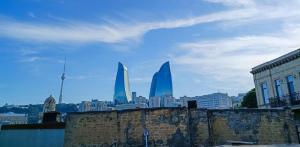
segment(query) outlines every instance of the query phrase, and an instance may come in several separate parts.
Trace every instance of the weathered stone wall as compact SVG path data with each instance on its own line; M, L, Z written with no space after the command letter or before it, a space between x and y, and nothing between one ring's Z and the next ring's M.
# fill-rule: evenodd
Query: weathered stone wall
M244 141L255 142L258 144L271 144L294 143L298 143L295 126L289 112L284 110L256 110L252 109L248 110L215 110L197 109L175 108L161 108L159 109L144 109L106 112L96 112L72 113L68 115L67 120L65 134L65 146L109 146L113 145L124 146L145 146L145 141L144 132L148 132L148 145L151 146L205 146L226 144L229 140L236 141Z
M214 144L225 144L228 140L234 141L238 141L255 142L258 144L273 144L294 143L298 143L296 128L292 119L291 113L287 113L290 111L274 110L252 110L242 109L240 110L212 110L210 115L210 119L212 127L212 139Z

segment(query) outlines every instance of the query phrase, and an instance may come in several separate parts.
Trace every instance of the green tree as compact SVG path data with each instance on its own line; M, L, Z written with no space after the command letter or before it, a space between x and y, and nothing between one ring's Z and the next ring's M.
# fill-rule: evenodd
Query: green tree
M257 102L255 88L252 89L247 93L243 99L242 103L241 104L242 107L251 108L257 108Z

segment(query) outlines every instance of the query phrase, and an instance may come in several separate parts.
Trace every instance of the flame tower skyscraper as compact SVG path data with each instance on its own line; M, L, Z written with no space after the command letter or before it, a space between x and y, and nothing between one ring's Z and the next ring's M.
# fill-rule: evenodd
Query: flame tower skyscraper
M132 100L130 89L128 74L127 67L126 67L121 63L119 61L118 65L118 69L115 83L114 92L114 100L115 104L125 104Z
M170 66L169 62L165 62L161 67L159 71L155 73L152 80L151 85L150 91L149 98L154 97L158 97L173 96L172 78L170 68Z

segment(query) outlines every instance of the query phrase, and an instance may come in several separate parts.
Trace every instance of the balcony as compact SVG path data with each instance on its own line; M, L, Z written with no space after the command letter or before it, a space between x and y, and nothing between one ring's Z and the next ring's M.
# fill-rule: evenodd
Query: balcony
M295 94L287 95L280 97L271 98L269 99L270 101L270 105L272 108L281 107L285 107L289 106L300 105L300 93L293 93Z

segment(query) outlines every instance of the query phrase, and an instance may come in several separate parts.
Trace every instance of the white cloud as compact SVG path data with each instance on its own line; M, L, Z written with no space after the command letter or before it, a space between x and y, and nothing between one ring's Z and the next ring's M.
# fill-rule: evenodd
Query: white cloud
M37 17L36 16L33 12L28 12L28 16L32 17L33 18Z
M47 24L15 21L4 19L0 20L0 37L10 38L28 41L41 42L47 42L64 43L68 42L81 43L100 42L109 43L118 43L128 41L134 41L138 40L146 33L152 30L161 29L169 29L181 27L187 27L199 24L214 22L225 21L250 18L258 12L254 9L240 9L229 11L219 12L211 14L182 19L168 20L153 22L144 22L134 23L130 24L126 23L102 24L77 22L68 22L57 24Z
M135 78L130 78L130 81L136 83L147 83L151 82L151 78L149 77L133 77Z
M19 62L26 63L35 62L39 60L47 59L42 57L36 56L31 56L27 57L29 56L23 56L25 57L21 57L23 58L17 61Z
M205 0L209 2L220 3L226 5L236 5L240 7L235 7L228 10L186 18L181 18L170 20L169 19L151 22L112 22L111 20L109 24L68 21L64 21L60 23L40 23L16 21L0 18L0 37L3 37L28 41L33 42L45 42L64 43L68 42L79 43L91 43L95 42L112 43L119 43L131 41L136 41L142 38L144 34L150 31L160 29L169 29L192 26L206 23L221 22L242 22L246 21L249 22L272 19L295 18L300 16L300 11L298 11L300 4L300 2L293 0L288 2L274 1L271 3L265 0L261 1L243 0L245 1L231 0Z
M96 42L113 43L117 43L127 41L135 41L139 39L147 32L152 30L161 29L167 29L192 26L197 24L213 22L238 19L250 17L254 14L258 12L255 11L257 10L250 9L246 10L236 10L217 13L196 17L184 19L170 20L158 22L143 23L125 24L117 23L113 25L106 25L87 23L72 23L51 25L46 24L30 23L13 21L3 20L0 23L0 36L5 37L23 40L42 42L54 42L58 43L71 42L83 43Z
M100 75L94 75L88 74L90 75L66 75L66 78L70 80L81 80L94 79L98 79L103 77Z
M254 87L252 77L250 73L251 68L262 63L273 59L300 47L299 38L300 40L300 12L298 9L300 2L292 0L290 1L277 1L275 0L271 2L266 0L259 1L243 1L243 3L235 3L238 1L232 0L207 0L208 2L219 3L233 9L242 10L250 9L257 12L249 17L231 20L222 22L223 28L228 31L234 31L236 26L251 27L259 24L260 25L272 26L274 22L280 28L276 30L268 30L268 32L252 32L251 36L244 32L240 35L208 40L201 38L197 41L187 41L176 45L176 49L172 56L172 62L176 64L177 68L182 68L188 71L199 75L196 83L200 83L204 80L208 87L216 89L221 89L230 93L235 93L248 90L253 87ZM246 2L249 4L244 4Z
M37 52L35 49L21 48L19 51L19 52L21 56L34 55L38 54L38 50Z
M228 6L236 6L234 7L239 6L254 6L255 4L256 3L252 0L204 0L211 3L218 3Z
M209 79L200 79L203 80L210 80L214 85L216 89L221 87L224 88L246 90L254 86L252 79L252 75L248 72L255 66L280 56L300 47L300 24L292 24L284 26L284 28L275 33L263 35L231 37L217 40L212 40L193 42L188 42L179 44L178 47L180 54L174 54L172 60L176 64L185 68L191 72L204 76ZM222 86L226 85L226 87Z

